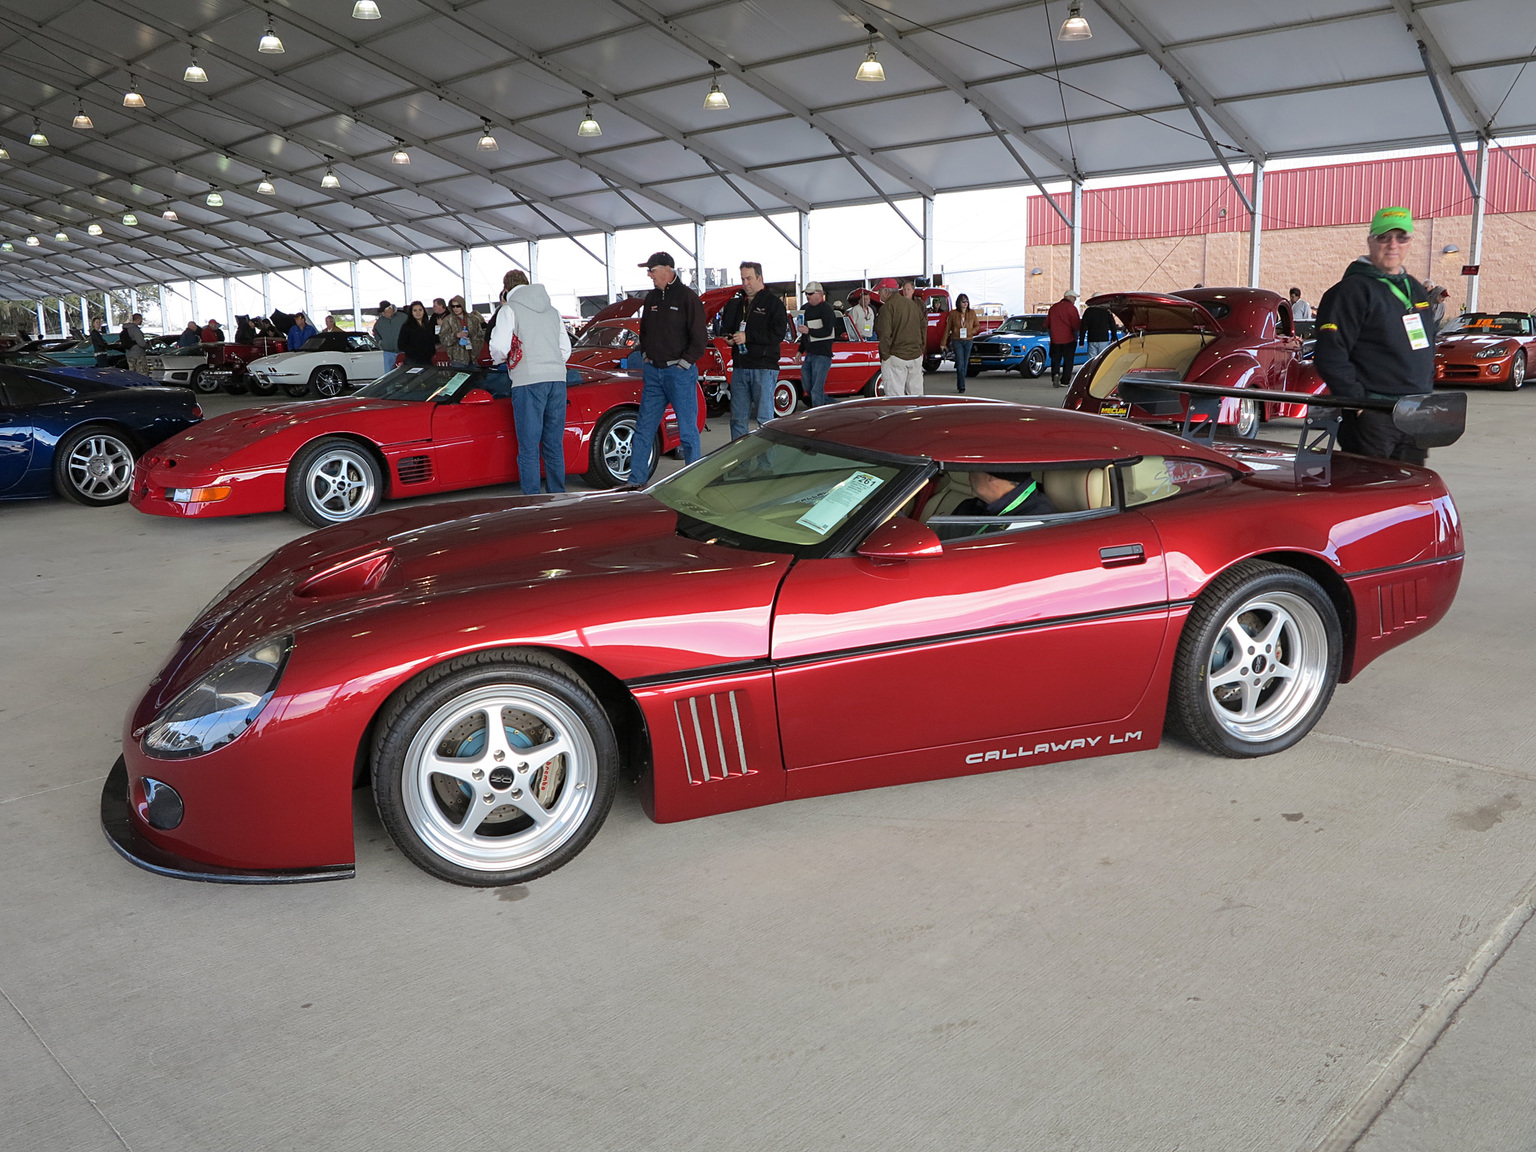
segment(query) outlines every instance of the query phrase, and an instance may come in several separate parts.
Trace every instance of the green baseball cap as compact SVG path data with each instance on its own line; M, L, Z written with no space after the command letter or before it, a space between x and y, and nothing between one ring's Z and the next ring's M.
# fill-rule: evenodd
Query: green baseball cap
M1369 232L1370 236L1377 236L1392 230L1400 230L1411 236L1414 230L1413 220L1409 211L1402 207L1386 207L1378 210L1373 216Z

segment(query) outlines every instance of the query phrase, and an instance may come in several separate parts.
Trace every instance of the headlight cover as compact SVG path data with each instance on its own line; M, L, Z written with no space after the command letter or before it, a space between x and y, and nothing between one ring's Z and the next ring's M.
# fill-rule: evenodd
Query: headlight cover
M1502 344L1480 350L1474 354L1474 358L1481 360L1493 359L1503 357L1509 355L1512 350L1510 346Z
M293 645L293 636L284 636L257 644L210 671L175 699L145 729L140 746L147 755L159 759L179 759L205 755L233 741L253 723L272 696Z

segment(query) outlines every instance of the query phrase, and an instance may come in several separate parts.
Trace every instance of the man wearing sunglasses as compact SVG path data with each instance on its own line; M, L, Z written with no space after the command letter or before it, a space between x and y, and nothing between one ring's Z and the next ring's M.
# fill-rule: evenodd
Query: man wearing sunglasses
M1324 294L1317 308L1317 341L1314 363L1334 396L1398 400L1402 396L1429 393L1433 386L1436 325L1427 289L1403 268L1410 250L1414 226L1408 209L1390 206L1375 212L1368 234L1368 253L1348 266L1342 279ZM1422 465L1428 454L1394 426L1389 412L1365 410L1344 413L1338 442L1345 451Z

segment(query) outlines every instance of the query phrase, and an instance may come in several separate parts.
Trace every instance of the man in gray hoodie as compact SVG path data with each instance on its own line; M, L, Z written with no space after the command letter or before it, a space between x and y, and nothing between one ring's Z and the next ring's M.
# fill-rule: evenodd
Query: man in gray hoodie
M543 285L531 284L523 271L515 269L504 276L504 291L489 342L492 364L507 365L515 337L522 352L508 368L518 453L519 484L524 495L539 494L541 457L545 491L566 492L563 441L566 422L566 363L572 350L569 336Z

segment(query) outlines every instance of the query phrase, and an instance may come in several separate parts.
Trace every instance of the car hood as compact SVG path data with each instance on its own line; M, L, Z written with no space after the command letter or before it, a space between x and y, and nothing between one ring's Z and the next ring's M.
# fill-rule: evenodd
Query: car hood
M1517 338L1509 335L1494 336L1478 333L1451 333L1437 338L1437 344L1451 346L1458 350L1474 352L1495 346L1500 346L1512 349L1517 344Z
M279 434L298 428L305 438L332 429L352 429L361 413L414 407L416 402L350 397L329 400L296 402L234 412L205 421L192 431L168 443L155 456L168 459L173 457L201 464L213 464L236 452L258 443L270 443L274 459L286 460L294 446Z
M595 369L612 367L628 356L629 352L616 349L592 348L579 348L573 350L566 363Z
M1200 331L1219 333L1222 328L1209 311L1194 301L1168 294L1135 292L1098 295L1088 300L1087 305L1108 308L1122 325L1132 331L1159 332L1179 332Z

